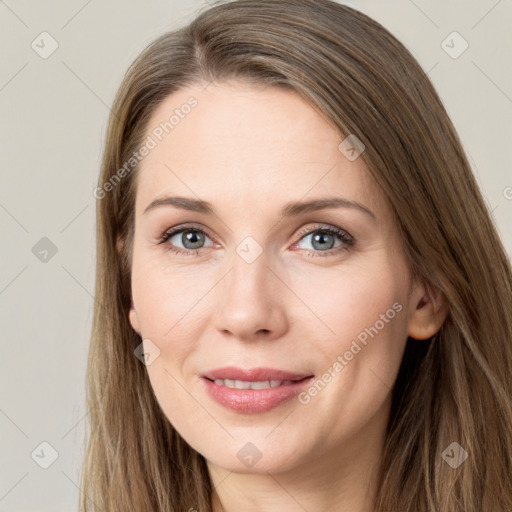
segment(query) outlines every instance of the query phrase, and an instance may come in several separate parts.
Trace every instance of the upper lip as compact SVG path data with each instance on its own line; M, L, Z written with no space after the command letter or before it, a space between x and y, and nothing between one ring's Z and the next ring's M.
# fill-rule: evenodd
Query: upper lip
M201 376L211 380L224 379L259 382L270 380L286 381L289 380L297 381L312 376L312 374L299 373L276 369L261 367L245 369L234 367L224 367L206 371Z

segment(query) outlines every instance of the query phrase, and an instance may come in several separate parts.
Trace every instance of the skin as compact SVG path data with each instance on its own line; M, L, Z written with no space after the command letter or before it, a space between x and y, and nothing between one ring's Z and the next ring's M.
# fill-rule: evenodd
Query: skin
M214 486L214 511L281 512L369 512L375 491L375 474L381 459L394 384L408 336L424 340L437 332L446 316L446 304L440 292L412 279L402 252L389 205L360 158L350 162L337 147L343 139L319 113L293 92L236 82L194 86L169 95L153 113L146 135L192 95L199 103L143 160L137 179L136 209L132 277L133 305L128 317L134 330L161 350L159 356L147 368L153 390L167 418L189 445L205 457ZM358 334L371 326L397 302L403 307L307 405L294 398L262 414L241 414L222 407L206 395L200 372L229 365L243 367L265 366L320 376L347 351ZM356 201L374 212L375 218L355 208L326 209L285 219L278 213L286 203L335 195ZM168 194L208 200L216 208L215 216L164 206L142 213L153 200ZM189 223L206 231L202 252L196 257L182 232L161 245L158 240L166 230ZM312 244L317 224L342 228L355 239L355 244L337 252L344 243L334 235L320 245ZM255 239L263 252L250 264L235 251L247 235ZM250 441L263 456L253 467L247 467L236 455ZM176 254L165 249L173 244L192 255Z

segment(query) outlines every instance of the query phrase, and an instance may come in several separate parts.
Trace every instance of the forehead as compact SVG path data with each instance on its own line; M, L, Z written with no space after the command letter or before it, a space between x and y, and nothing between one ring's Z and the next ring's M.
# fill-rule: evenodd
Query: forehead
M137 179L137 194L136 207L138 216L147 204L158 195L169 193L198 197L213 202L224 201L242 206L256 203L270 207L275 201L278 206L289 201L338 194L376 207L383 199L361 157L350 162L338 147L344 138L310 105L295 92L274 87L259 87L240 82L223 84L197 85L181 89L165 98L152 114L146 130L145 139L152 139L152 148L141 162Z

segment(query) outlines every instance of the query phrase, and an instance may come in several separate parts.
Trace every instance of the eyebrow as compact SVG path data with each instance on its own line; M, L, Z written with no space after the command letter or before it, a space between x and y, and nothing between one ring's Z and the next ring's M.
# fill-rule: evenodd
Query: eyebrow
M377 220L375 214L367 207L355 201L340 197L329 197L325 198L317 199L307 201L287 203L281 211L281 217L292 217L319 210L334 208L354 208L365 213L370 216L373 220ZM176 208L208 215L216 215L215 209L212 204L207 201L191 198L179 196L165 196L153 200L145 209L143 214L160 207L167 206L172 206Z

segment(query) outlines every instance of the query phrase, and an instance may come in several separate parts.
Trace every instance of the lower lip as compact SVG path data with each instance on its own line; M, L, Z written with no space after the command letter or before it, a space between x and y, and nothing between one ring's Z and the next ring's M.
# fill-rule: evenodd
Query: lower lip
M240 413L250 414L261 413L268 411L289 400L298 394L311 382L314 377L312 376L291 384L255 390L251 389L236 389L216 384L205 377L201 379L205 382L207 392L216 402L225 407Z

